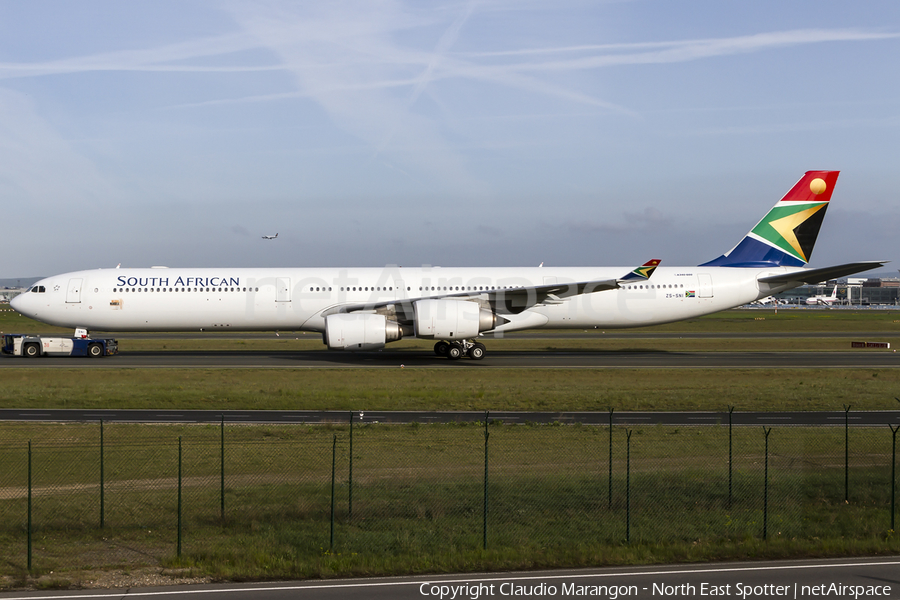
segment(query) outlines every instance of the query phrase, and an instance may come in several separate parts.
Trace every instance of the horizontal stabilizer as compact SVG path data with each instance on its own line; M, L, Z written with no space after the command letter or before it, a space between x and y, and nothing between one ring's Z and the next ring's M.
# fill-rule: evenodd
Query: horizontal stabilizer
M807 269L759 278L759 282L771 284L798 283L813 284L842 277L884 266L888 261L864 261L816 269Z

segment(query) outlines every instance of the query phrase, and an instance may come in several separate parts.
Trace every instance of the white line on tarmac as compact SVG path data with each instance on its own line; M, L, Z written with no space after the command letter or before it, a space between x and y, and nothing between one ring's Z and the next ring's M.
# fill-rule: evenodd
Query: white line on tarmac
M475 576L462 579L438 579L433 582L424 580L406 581L367 581L355 583L327 583L312 585L294 585L221 589L201 589L143 592L118 591L99 594L6 597L4 600L52 600L98 598L147 597L215 593L257 593L263 591L293 591L323 589L340 589L411 586L471 583L507 582L514 581L576 579L710 573L747 572L752 571L776 571L794 569L808 569L900 565L900 560L877 562L807 564L793 565L778 565L747 567L705 568L672 570L594 573L583 573L552 575L538 575L490 574L486 577Z

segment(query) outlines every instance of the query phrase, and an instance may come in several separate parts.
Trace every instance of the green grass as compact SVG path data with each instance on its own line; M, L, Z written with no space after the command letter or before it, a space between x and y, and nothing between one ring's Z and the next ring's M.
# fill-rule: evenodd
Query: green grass
M227 426L225 518L220 519L218 426L106 424L105 432L106 528L99 528L98 425L4 423L0 428L0 576L21 586L41 575L51 588L76 587L86 569L159 565L225 580L240 580L567 567L664 562L884 554L900 552L900 539L887 525L890 434L885 428L851 430L851 501L843 502L843 429L776 428L771 436L769 539L762 541L762 428L736 428L733 503L728 503L726 428L712 426L693 428L637 427L632 437L632 542L625 544L624 432L615 430L612 504L607 496L607 428L571 426L491 426L488 550L481 549L484 431L476 426L369 426L354 428L354 515L349 514L349 450L347 426ZM423 410L727 410L839 410L850 404L854 410L896 409L900 369L669 369L538 370L414 369L195 370L3 368L0 373L5 408L65 408ZM640 331L676 333L760 333L749 339L604 339L602 332L573 330L566 339L532 340L511 338L487 342L496 349L605 351L684 350L843 350L850 342L840 338L782 339L765 336L777 332L865 332L865 339L900 343L900 316L890 311L780 311L733 311ZM287 335L269 340L227 340L212 333L205 339L126 340L122 351L222 350L302 351L323 348L317 335ZM35 571L24 570L25 444L33 439L35 465ZM177 437L182 436L184 454L184 555L176 558L174 520L177 486ZM329 549L331 442L338 435L335 551ZM0 331L53 333L52 329L10 313L0 313ZM394 348L430 350L431 343L406 340Z
M620 370L562 369L536 370L504 369L479 370L461 369L359 369L247 370L181 369L0 369L0 384L6 408L210 409L221 410L274 409L319 410L553 410L581 411L630 410L724 410L733 405L739 410L840 410L844 404L852 404L855 410L889 410L898 408L894 399L900 387L900 369L837 370L833 369L624 369Z
M614 430L612 498L608 498L608 429L599 426L490 426L487 551L482 548L484 437L480 425L364 426L354 428L353 507L350 513L348 427L226 426L225 520L220 519L218 426L106 425L106 528L99 529L99 425L4 425L0 430L0 549L0 575L14 576L24 571L25 437L33 440L34 487L35 575L52 571L62 581L94 565L135 568L150 564L189 568L196 574L234 580L635 564L654 562L900 553L900 540L889 528L890 433L884 428L862 428L851 431L851 498L843 502L843 431L839 428L775 428L770 436L768 540L762 541L764 437L760 427L735 429L733 491L728 492L727 427L636 427L631 438L630 542L626 544L625 428ZM184 448L183 556L176 557L177 438ZM331 450L337 434L335 545L330 548Z

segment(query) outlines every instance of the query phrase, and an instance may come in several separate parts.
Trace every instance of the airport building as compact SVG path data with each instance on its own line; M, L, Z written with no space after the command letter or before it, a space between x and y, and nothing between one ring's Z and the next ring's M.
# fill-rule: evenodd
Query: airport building
M24 291L24 289L20 288L13 288L5 287L0 289L0 303L8 303L10 300Z
M831 281L815 285L805 285L776 295L779 301L784 301L788 304L805 305L808 298L819 296L830 296L835 285L837 285L837 305L892 305L896 306L900 305L900 278L848 278L847 280Z

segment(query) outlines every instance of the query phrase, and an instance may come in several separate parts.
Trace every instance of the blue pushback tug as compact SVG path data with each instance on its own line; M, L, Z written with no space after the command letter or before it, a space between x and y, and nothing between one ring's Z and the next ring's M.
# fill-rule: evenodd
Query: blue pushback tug
M32 358L43 356L76 356L97 358L117 354L118 350L117 340L111 338L63 337L48 337L36 335L20 334L3 334L2 353L14 356L22 356Z

